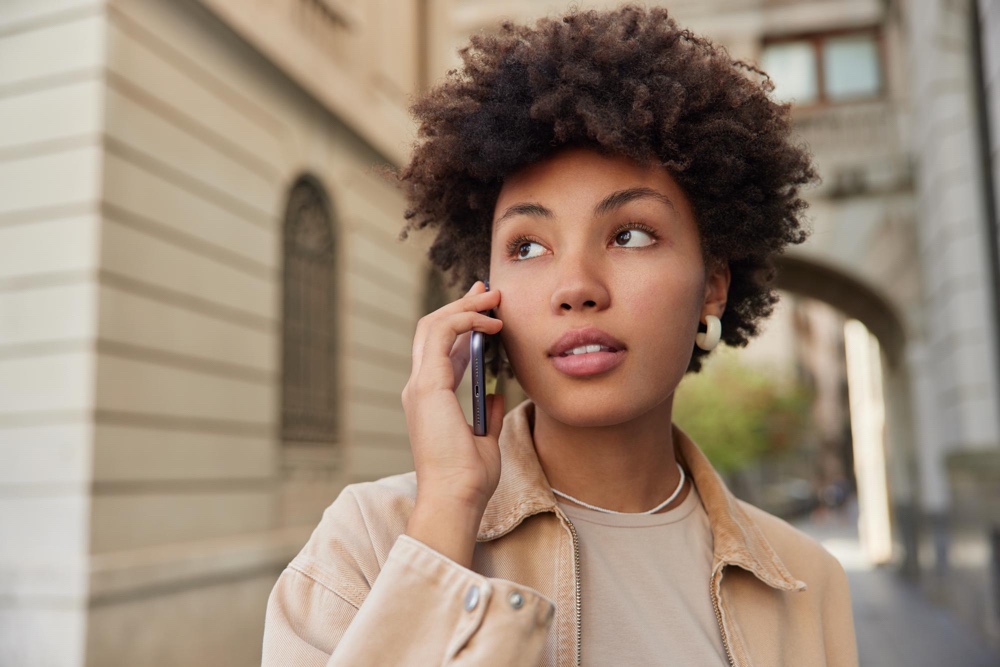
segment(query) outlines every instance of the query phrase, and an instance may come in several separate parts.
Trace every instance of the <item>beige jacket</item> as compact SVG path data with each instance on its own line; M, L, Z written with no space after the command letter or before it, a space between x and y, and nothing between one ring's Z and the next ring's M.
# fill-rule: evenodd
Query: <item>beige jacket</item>
M280 576L267 603L262 665L295 667L533 665L568 667L581 664L581 613L579 552L575 527L557 505L537 458L531 434L535 406L529 399L507 414L501 436L502 471L499 485L482 518L471 571L403 533L415 501L415 472L348 486L328 508L306 545ZM696 444L675 425L673 433L677 456L694 481L710 521L714 538L713 577L705 584L718 618L721 639L733 667L849 667L858 665L847 577L839 562L819 544L789 524L734 497ZM648 632L670 619L649 618Z

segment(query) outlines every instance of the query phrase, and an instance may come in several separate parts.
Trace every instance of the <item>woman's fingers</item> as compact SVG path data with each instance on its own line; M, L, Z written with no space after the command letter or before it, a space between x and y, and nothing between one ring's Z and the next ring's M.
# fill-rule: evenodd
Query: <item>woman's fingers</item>
M476 312L462 312L437 321L428 330L428 337L424 344L423 352L424 356L421 362L421 369L428 365L432 368L437 360L448 359L448 364L452 369L450 380L454 378L454 369L450 356L460 335L474 330L489 334L497 334L502 327L502 321ZM451 390L457 385L451 384ZM462 373L466 369L463 364ZM469 352L465 352L466 358Z
M460 384L470 361L471 357L470 343L472 332L468 331L459 335L452 347L450 354L453 369L454 385L456 387Z
M433 337L429 331L442 320L461 313L487 311L498 306L500 299L500 291L485 292L485 287L481 281L477 281L465 296L436 310L420 319L415 332L412 353L413 375L419 373L420 367L425 356L424 351L427 341Z

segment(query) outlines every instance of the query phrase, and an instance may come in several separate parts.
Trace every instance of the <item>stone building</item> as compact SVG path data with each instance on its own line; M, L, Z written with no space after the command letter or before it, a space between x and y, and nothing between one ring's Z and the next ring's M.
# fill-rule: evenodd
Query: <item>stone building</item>
M404 209L400 194L374 168L403 163L413 133L405 105L421 79L416 2L355 3L290 0L269 3L57 0L0 2L0 496L0 665L259 665L264 603L275 580L343 485L412 467L399 395L410 369L410 333L422 310L426 265L419 243L396 243Z
M405 110L411 97L455 63L455 48L503 16L524 19L564 8L562 3L484 0L6 0L0 11L0 665L247 665L259 663L264 603L275 580L343 485L408 469L411 464L399 394L409 374L413 326L433 297L420 238L397 244L404 201L377 168L403 164L414 132ZM990 637L1000 634L990 582L988 527L1000 514L969 510L951 488L984 499L983 464L1000 450L996 200L1000 184L1000 0L679 0L667 4L681 23L724 43L735 57L771 63L780 93L796 100L796 126L815 152L825 183L811 194L814 237L783 259L781 288L822 300L863 323L880 342L885 391L887 490L898 559L909 573L940 572L955 606Z

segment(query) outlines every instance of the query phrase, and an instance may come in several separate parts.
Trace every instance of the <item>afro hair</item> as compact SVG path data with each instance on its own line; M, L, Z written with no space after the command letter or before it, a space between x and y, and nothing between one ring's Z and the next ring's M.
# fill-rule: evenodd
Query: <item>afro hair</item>
M771 288L775 275L774 258L789 244L800 244L808 237L799 220L806 206L798 189L818 179L807 150L791 141L790 105L772 101L773 83L754 65L732 59L724 48L677 26L665 9L627 5L613 11L575 11L559 18L542 18L533 27L504 21L494 33L475 35L460 52L463 64L410 108L420 126L410 163L399 173L409 204L401 237L430 226L438 231L428 253L433 265L467 288L489 269L493 209L505 177L568 146L583 145L667 168L693 204L704 260L728 263L732 277L722 322L722 342L740 348L759 332L759 323L771 314L779 295ZM696 373L706 352L695 346L687 371Z

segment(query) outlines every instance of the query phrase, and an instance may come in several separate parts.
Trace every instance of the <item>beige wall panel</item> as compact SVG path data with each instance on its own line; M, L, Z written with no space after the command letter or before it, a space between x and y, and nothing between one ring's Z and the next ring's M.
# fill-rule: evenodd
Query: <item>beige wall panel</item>
M315 527L321 519L324 511L337 497L345 484L339 479L316 481L298 479L283 484L280 525L287 526L306 526Z
M20 95L0 97L0 151L8 147L96 134L101 131L101 113L100 102L103 87L99 80L91 79Z
M336 189L335 205L347 225L352 228L363 225L374 226L380 233L379 237L417 256L421 253L412 239L402 242L398 240L398 235L405 225L404 215L405 203L399 191L390 186L374 180L374 176L355 175L338 182L341 186Z
M388 239L380 233L371 234L353 226L347 240L349 249L348 264L354 257L369 265L374 265L396 280L414 284L414 293L423 292L424 273L421 262L416 261L413 250L402 246L398 241Z
M82 667L87 620L85 607L67 608L62 601L36 605L20 601L15 608L0 608L0 665L52 665Z
M95 287L93 283L84 283L4 292L0 290L0 355L4 354L3 345L36 344L57 341L76 340L92 337L96 328L94 318L96 307Z
M93 138L94 144L50 154L37 155L15 161L0 162L0 181L3 185L3 195L0 199L0 217L6 217L9 213L28 209L75 204L96 199L99 186L100 149L97 145L98 137Z
M159 361L140 361L105 354L98 355L97 390L96 402L98 409L197 419L210 419L240 422L240 426L254 425L267 428L275 418L274 389L269 383L224 377L183 367L171 367Z
M174 61L189 69L197 70L221 92L240 100L246 114L252 114L278 137L285 138L290 130L286 115L290 105L284 93L293 89L279 72L241 39L221 28L214 16L192 3L184 4L184 11L179 11L176 5L155 0L112 1L108 14L110 23L159 51L169 51Z
M419 309L422 295L418 292L409 294L399 291L404 285L396 281L376 281L368 276L355 273L347 276L349 294L360 301L376 306L380 309L394 313L403 318L416 320L416 314ZM402 352L409 352L409 348L405 347Z
M32 491L19 496L8 493L0 497L0 533L6 537L0 541L0 568L13 563L31 563L33 567L42 567L48 564L64 563L73 555L85 553L87 548L88 513L90 509L89 488L75 491L64 491L58 495L44 495L44 491Z
M224 363L243 368L248 372L261 377L273 376L276 382L279 363L275 333L243 326L177 305L158 301L105 286L100 289L100 317L98 333L101 341L115 341L190 357L193 362L200 359L213 364Z
M68 10L75 16L82 12L90 11L96 13L104 3L104 0L5 0L0 11L0 27L9 28L19 23L26 22L33 24L50 20L54 22L65 20L62 14Z
M0 412L0 416L31 412L44 412L86 410L93 404L93 381L90 377L92 373L93 357L89 344L83 343L78 351L42 356L0 359Z
M90 446L92 427L81 419L79 423L12 427L0 428L0 487L14 484L26 489L30 485L53 484L80 484L89 483L91 468Z
M93 270L97 264L99 235L99 219L91 214L54 220L0 227L0 280L57 272L82 271Z
M411 363L401 364L394 368L377 360L368 359L356 354L345 359L345 365L348 370L349 376L354 386L363 387L389 392L396 392L401 393L409 377L411 370Z
M103 17L97 15L77 18L32 30L10 34L0 39L0 87L19 83L46 76L96 67L103 63L103 46L104 34Z
M398 407L390 407L386 405L365 403L361 401L348 401L347 407L351 415L350 423L353 431L393 434L403 434L407 433L405 418L401 403Z
M160 430L152 428L97 423L95 427L93 467L94 482L181 480L220 480L263 479L274 473L276 452L274 442L269 438L210 432Z
M174 232L194 242L205 243L227 255L234 254L236 259L248 260L262 269L277 270L279 233L277 218L258 218L250 219L224 205L197 195L117 155L109 153L104 158L104 193L106 202L126 212L110 211L108 215L122 217L126 215L137 224Z
M218 537L269 529L274 525L275 495L269 483L262 483L257 490L221 491L200 491L179 490L174 493L156 491L114 494L101 494L93 496L93 503L90 553L95 554L156 545Z
M360 440L350 449L350 482L370 481L389 475L406 472L413 470L413 463L412 454L405 436L401 440L399 445L386 445Z
M208 188L219 196L241 203L263 216L269 216L279 209L278 191L273 184L279 173L276 169L241 159L241 155L232 151L207 137L197 136L164 115L162 109L152 109L111 86L106 92L106 117L108 135L126 144L130 150L135 150L163 165L159 168L183 174L183 178L197 180L202 188Z
M277 285L272 281L225 264L216 259L192 252L188 249L125 226L109 216L105 221L102 237L102 268L136 279L262 318L272 319L276 316L278 300Z
M408 103L408 97L416 91L419 75L418 71L419 59L400 55L418 53L418 38L419 18L417 14L417 2L411 0L403 2L396 0L379 0L374 2L367 3L373 25L379 28L370 30L378 67L373 76L379 89L390 96L399 106L406 107Z
M411 357L413 338L413 332L409 330L402 330L369 320L359 314L353 314L348 317L347 325L349 338L353 341L363 344L367 348L371 348L391 351L396 355L401 355L408 361Z
M168 590L110 601L90 609L87 632L87 665L184 665L188 667L247 667L260 664L264 616L267 599L282 567L271 565L267 571L246 574L246 578L221 580L213 584Z
M241 148L265 164L280 165L284 158L280 137L271 123L263 122L254 113L248 113L238 99L226 94L211 82L202 69L193 69L190 63L168 46L161 46L143 39L143 34L130 29L131 23L117 21L110 24L108 38L108 64L111 71L156 100L157 104L204 129Z

